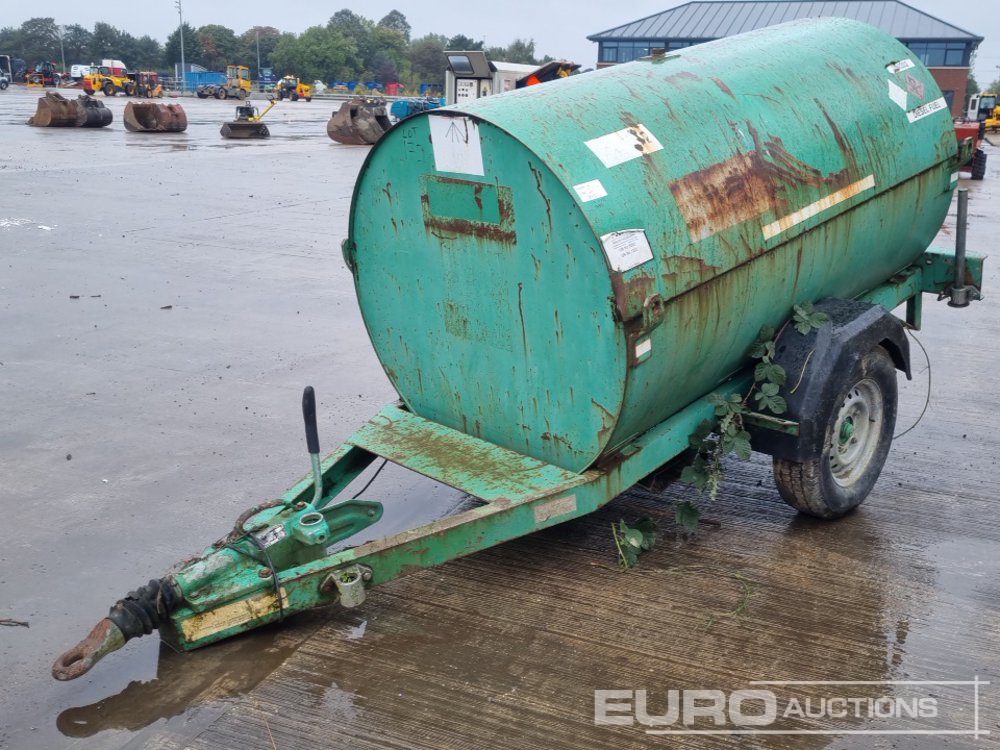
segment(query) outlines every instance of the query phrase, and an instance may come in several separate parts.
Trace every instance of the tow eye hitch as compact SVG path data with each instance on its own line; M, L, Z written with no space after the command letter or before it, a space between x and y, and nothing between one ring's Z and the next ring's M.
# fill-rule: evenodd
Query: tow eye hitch
M337 566L327 576L329 583L306 593L296 588L297 578L292 572L326 557L330 546L350 537L382 518L382 504L353 498L326 506L375 458L368 452L358 452L324 467L320 459L315 397L312 387L305 388L302 404L312 474L287 493L284 499L261 503L241 514L230 533L159 580L153 580L119 600L84 640L58 657L52 667L53 678L65 681L82 676L106 655L122 647L128 640L162 629L183 649L193 649L276 620L305 607L337 602L346 607L359 606L365 599L365 587L373 580L371 567L353 562Z

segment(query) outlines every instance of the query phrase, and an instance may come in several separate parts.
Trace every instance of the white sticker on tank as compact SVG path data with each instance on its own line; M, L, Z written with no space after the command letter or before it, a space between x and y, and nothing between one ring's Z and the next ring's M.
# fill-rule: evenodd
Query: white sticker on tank
M635 359L637 360L652 351L652 343L651 339L647 337L636 344L635 349Z
M889 79L888 84L889 95L891 100L898 105L901 109L906 110L908 99L908 95L907 91Z
M907 112L907 118L911 124L916 122L930 115L942 110L946 110L948 106L945 99L943 97L927 103Z
M605 167L610 168L631 160L659 151L663 147L653 134L642 124L638 124L585 142L586 146L598 157Z
M622 272L630 270L653 259L652 249L643 229L628 229L609 233L601 236L601 243L610 266L613 271Z
M909 59L905 59L896 63L888 65L887 69L890 73L895 74L914 68L916 63Z
M481 176L485 176L478 123L469 117L430 116L429 120L435 167L436 171Z
M607 196L607 192L602 184L600 180L593 180L576 185L575 184L574 189L582 202L587 202Z

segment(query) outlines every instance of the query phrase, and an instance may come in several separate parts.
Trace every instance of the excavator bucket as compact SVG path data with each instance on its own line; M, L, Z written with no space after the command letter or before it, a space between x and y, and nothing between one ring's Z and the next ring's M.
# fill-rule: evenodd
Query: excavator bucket
M49 92L39 99L35 115L28 120L28 124L37 127L89 127L94 128L107 126L112 122L113 116L111 111L105 107L103 103L84 94L75 99L68 99L56 92Z
M327 132L330 138L340 143L348 145L371 145L377 142L392 125L387 113L385 102L379 99L364 99L344 102L338 111L334 112L327 125Z
M267 138L271 135L269 130L265 124L259 121L235 120L223 124L220 131L223 138L232 139Z
M181 104L167 104L127 102L124 112L123 119L126 129L131 132L183 132L187 126L187 116Z

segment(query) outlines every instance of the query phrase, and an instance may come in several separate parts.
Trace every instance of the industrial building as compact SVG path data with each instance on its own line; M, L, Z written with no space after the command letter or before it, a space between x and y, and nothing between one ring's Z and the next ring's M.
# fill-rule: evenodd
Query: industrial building
M649 54L652 49L674 50L801 18L829 16L850 18L870 24L894 36L913 51L930 70L941 89L954 117L962 116L971 57L983 38L896 0L862 0L850 2L814 2L810 0L741 0L724 2L710 0L693 2L587 36L589 40L598 43L598 68L628 62Z

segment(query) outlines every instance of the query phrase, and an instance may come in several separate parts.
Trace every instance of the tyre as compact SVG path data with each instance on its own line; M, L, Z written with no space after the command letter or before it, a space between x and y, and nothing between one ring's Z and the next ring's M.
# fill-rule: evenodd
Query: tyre
M104 84L102 91L103 90L104 95L110 97L115 96L116 92L115 84L109 81Z
M986 172L987 155L982 148L976 150L971 165L971 179L976 180L983 180Z
M304 97L306 102L311 102L312 98L311 96L308 96Z
M1 80L0 78L0 90L5 90L8 86L8 82L6 78L2 78Z
M294 92L293 91L290 95L291 100L294 102L294 101L298 101L299 97L298 93Z
M129 97L134 96L136 92L136 88L134 84L126 84L124 88L125 95Z
M208 97L204 90L198 90L196 93L197 97L201 99L204 99Z
M227 92L225 88L220 88L215 92L216 99L223 100L227 98Z
M820 424L825 424L824 438L816 456L808 461L800 462L775 458L773 462L775 481L782 499L802 513L823 519L836 519L848 513L862 503L874 486L890 449L897 410L897 390L896 369L887 351L879 345L855 361L828 413L812 416Z
M241 88L237 90L237 98L241 101L245 100L247 94L245 90Z

